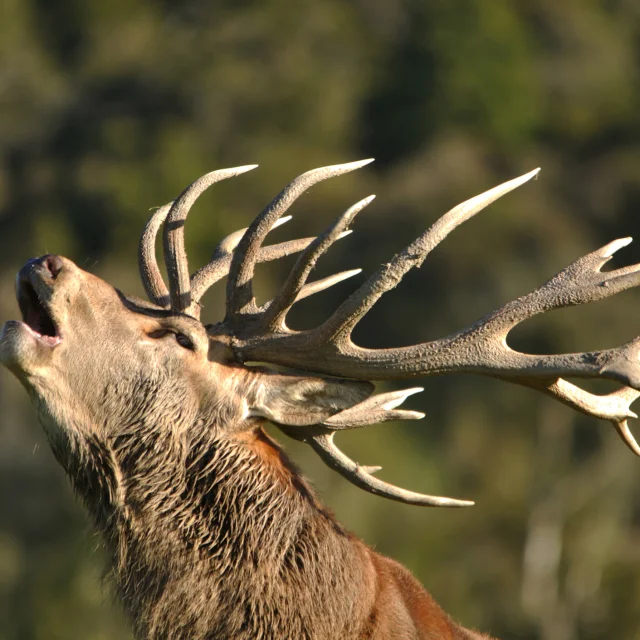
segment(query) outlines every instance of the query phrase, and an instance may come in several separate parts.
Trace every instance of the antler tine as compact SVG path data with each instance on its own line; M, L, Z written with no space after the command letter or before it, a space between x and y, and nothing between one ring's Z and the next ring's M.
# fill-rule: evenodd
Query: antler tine
M233 232L224 238L215 248L213 254L213 258L219 257L227 255L231 255L248 229L248 227ZM270 230L271 231L281 226L291 220L293 216L289 215L280 218L273 224Z
M327 277L304 285L296 297L294 302L298 302L305 298L325 290L336 284L361 273L363 270L358 268L337 273Z
M366 282L339 307L317 332L318 335L334 337L339 340L348 340L353 329L359 321L371 308L384 293L394 288L411 268L421 266L428 254L458 226L471 218L495 201L538 175L539 168L524 175L504 183L466 201L458 205L442 216L421 236L395 257L391 262L384 265Z
M344 213L323 233L316 238L304 251L297 260L284 284L268 308L263 319L263 326L272 331L276 331L284 327L285 316L291 308L305 284L317 261L343 233L352 222L356 215L376 197L372 195L355 204Z
M191 281L191 288L192 300L198 303L209 288L228 274L231 263L231 255L222 255L212 261L193 275ZM312 237L307 237L267 246L260 249L257 260L258 264L277 260L304 250L316 239ZM296 298L295 302L299 301L314 294L322 291L345 279L361 273L362 269L355 269L339 273L305 285ZM339 238L348 236L350 232L344 232Z
M157 263L155 244L158 231L165 220L173 204L173 201L153 211L144 229L139 244L138 259L141 278L146 293L150 300L161 307L168 307L170 302L169 292L165 284Z
M197 305L202 297L211 286L228 274L233 252L248 229L244 228L231 233L222 240L214 249L211 261L191 276L191 293L193 311L200 309ZM300 251L307 247L314 238L304 238L261 248L258 258L258 262L275 260ZM291 220L292 216L284 216L276 221L272 226L271 231Z
M169 278L169 287L171 308L180 312L193 312L190 290L190 281L187 257L184 248L184 222L192 206L198 197L208 188L219 181L236 176L256 168L257 164L214 171L203 176L187 187L174 202L167 216L164 229L164 245L165 263Z
M371 159L361 161L325 167L306 172L292 181L263 211L253 222L241 240L233 256L227 287L226 314L226 322L232 325L238 316L257 311L253 296L252 279L260 247L273 223L309 188L320 181L352 171L372 162Z
M461 500L418 493L404 489L383 481L373 476L382 467L360 465L344 454L333 441L336 431L355 428L392 420L415 420L424 418L424 413L396 409L408 397L423 390L422 388L412 388L372 396L350 408L335 414L319 425L282 429L289 435L310 445L326 465L339 473L351 483L368 492L408 504L426 506L464 507L474 505L472 501Z
M191 279L191 291L192 303L199 302L208 289L221 279L228 275L232 260L232 254L218 256L195 273ZM262 247L258 254L257 263L274 261L302 251L308 247L315 239L314 237L307 237Z
M640 396L640 391L626 386L604 395L593 394L561 378L546 383L539 381L528 381L525 385L539 390L557 399L567 405L587 415L610 421L623 441L634 454L640 456L640 447L630 430L628 424L628 419L638 417L630 408L631 404Z
M629 428L627 419L619 421L611 421L622 440L635 455L640 456L640 448Z
M347 480L358 487L370 493L408 504L414 505L438 507L461 507L472 506L475 502L422 494L407 490L381 480L371 475L380 468L361 466L343 453L333 442L334 432L313 436L306 440L327 466L341 474Z
M415 420L424 418L424 413L413 411L396 409L410 396L421 392L425 389L419 387L407 389L370 396L363 401L326 419L322 424L333 431L356 428L373 424L396 420Z

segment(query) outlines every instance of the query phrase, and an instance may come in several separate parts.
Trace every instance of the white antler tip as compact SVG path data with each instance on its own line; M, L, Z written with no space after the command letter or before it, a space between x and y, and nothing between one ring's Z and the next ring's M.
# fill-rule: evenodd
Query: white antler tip
M617 239L604 246L602 250L602 257L607 258L611 257L615 252L624 247L629 245L633 239L632 237L627 237L623 238Z
M532 179L536 179L542 169L539 167L515 179L513 182L518 182L520 185Z
M337 239L341 239L353 233L353 230L349 229L342 232L338 235Z
M363 472L369 474L374 474L382 470L382 466L372 466L358 465L358 469Z
M627 420L624 420L620 422L613 421L613 423L620 436L625 443L628 447L633 453L640 457L640 447L638 444L629 428Z
M271 230L272 230L286 223L291 220L293 216L291 215L286 215L288 216L283 216L280 218L272 225Z
M343 214L342 219L344 223L350 224L358 213L367 206L375 199L376 195L371 195L357 202L353 205Z
M199 179L196 183L203 183L209 186L221 180L222 180L234 177L252 170L258 167L258 165L246 165L242 166L222 169L213 171L206 174Z
M336 165L332 166L335 169L350 171L363 167L373 162L375 158L370 158L362 160Z
M541 169L537 168L529 172L504 183L486 193L494 193L499 194L497 198L512 190L537 177Z
M396 392L392 394L394 397L383 405L382 406L383 409L388 411L392 410L396 408L400 405L410 396L423 391L425 389L418 387Z

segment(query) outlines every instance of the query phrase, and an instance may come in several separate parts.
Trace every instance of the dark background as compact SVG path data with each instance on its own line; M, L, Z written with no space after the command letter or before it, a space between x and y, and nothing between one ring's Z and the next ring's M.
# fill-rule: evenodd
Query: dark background
M212 188L200 201L186 227L191 265L201 265L223 234L246 225L290 178L313 167L375 156L376 164L315 188L294 206L295 220L273 234L273 241L319 232L347 206L372 192L379 197L356 221L354 234L337 245L318 267L318 277L346 268L376 269L455 203L540 165L540 179L517 190L456 232L370 314L355 334L367 346L394 346L441 337L535 287L571 261L613 239L638 233L640 225L640 4L633 0L447 0L153 2L149 0L5 0L0 9L0 309L3 320L17 316L12 277L28 257L52 251L67 256L128 292L142 293L136 271L136 244L150 207L166 203L197 176L216 168L259 162L259 170ZM381 476L412 489L475 499L478 505L466 510L430 510L396 504L361 492L324 467L311 451L284 442L343 522L379 550L407 564L453 617L506 639L595 640L640 638L640 464L606 423L586 418L534 392L491 380L453 376L421 381L426 391L406 404L428 414L424 422L376 426L340 437L340 444L360 462L385 466ZM102 561L98 543L52 456L23 390L6 371L0 378L0 640L117 640L131 637L101 581ZM637 336L640 296L629 291L611 300L534 319L514 332L511 344L536 353L605 348ZM355 286L348 282L301 305L293 326L312 326ZM290 263L260 269L260 294L267 297ZM218 318L220 295L216 290L206 300L205 320ZM633 244L613 260L619 265L640 260Z

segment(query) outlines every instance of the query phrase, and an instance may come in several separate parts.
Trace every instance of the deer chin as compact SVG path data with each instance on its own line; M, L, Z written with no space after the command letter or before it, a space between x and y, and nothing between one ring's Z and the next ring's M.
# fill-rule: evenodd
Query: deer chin
M21 379L40 370L49 363L52 349L47 338L37 335L35 331L24 322L13 320L5 323L0 334L0 362Z

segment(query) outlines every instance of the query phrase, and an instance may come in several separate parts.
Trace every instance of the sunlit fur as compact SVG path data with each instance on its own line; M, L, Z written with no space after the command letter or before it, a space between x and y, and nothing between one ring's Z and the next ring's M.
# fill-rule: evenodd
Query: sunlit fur
M29 391L56 456L103 537L113 581L139 640L288 639L340 640L445 639L481 638L453 623L405 568L375 553L339 525L273 441L262 431L261 405L274 414L290 410L309 422L353 405L371 392L368 384L278 374L229 362L198 321L137 303L65 260L57 278L33 272L39 296L61 331L63 341L53 349L41 346L22 323L6 323L0 342L0 356ZM184 332L193 343L193 350L179 345L171 332L156 338L166 329Z

